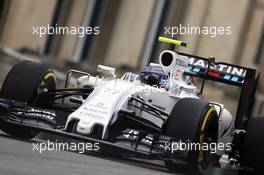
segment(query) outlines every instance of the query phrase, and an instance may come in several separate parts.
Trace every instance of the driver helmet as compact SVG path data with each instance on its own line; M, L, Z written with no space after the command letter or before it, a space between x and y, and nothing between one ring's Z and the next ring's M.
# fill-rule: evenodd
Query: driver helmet
M169 75L168 74L159 64L155 64L151 63L150 65L145 67L141 73L139 74L140 78L140 81L145 84L147 84L151 86L155 86L165 88L168 84Z

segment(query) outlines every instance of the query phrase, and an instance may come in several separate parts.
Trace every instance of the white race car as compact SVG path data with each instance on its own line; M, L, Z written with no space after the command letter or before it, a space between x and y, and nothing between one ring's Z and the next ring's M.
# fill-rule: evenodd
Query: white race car
M64 88L56 88L56 80L55 75L51 69L44 65L27 61L16 64L10 71L5 80L1 91L0 106L1 129L8 134L28 139L35 137L40 132L46 132L87 142L99 142L103 151L117 152L121 155L163 160L168 169L173 171L182 168L188 173L192 174L201 173L209 166L217 166L249 169L255 171L259 169L259 163L263 159L251 160L255 152L248 154L253 148L252 144L257 141L256 134L247 134L257 132L258 137L262 133L253 129L249 130L248 120L251 116L251 111L258 79L255 76L256 70L225 63L217 63L213 58L209 59L177 52L170 49L161 52L159 58L159 64L151 63L138 74L127 72L119 80L115 73L115 68L99 65L96 70L107 77L92 76L88 73L75 70L70 70L67 75ZM223 104L203 99L202 93L206 79L241 87L241 92L236 116L232 116ZM180 41L160 37L160 41L183 46L188 46L188 44ZM75 88L68 88L73 74L81 75L76 82ZM263 126L263 118L257 118L249 122L256 128L260 128L260 122ZM201 89L194 85L192 77L201 77ZM62 111L65 115L59 115Z

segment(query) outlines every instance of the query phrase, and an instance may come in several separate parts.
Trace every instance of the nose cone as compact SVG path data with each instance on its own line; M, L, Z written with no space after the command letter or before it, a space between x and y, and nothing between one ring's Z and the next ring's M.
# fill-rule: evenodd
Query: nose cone
M77 125L76 131L81 134L86 135L91 134L93 126L93 123L88 121L80 120Z

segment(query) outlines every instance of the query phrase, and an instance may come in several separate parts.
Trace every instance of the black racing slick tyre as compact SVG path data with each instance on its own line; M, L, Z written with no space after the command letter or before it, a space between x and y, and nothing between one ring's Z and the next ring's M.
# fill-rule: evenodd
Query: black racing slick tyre
M200 146L207 144L216 143L218 136L218 117L215 108L206 101L199 99L188 98L184 98L179 100L175 105L167 121L164 125L163 131L165 132L165 135L178 139L184 142L188 141L189 143L200 144ZM187 164L183 166L179 166L179 165L172 161L165 161L165 164L168 169L173 172L179 170L179 167L183 167L183 171L188 174L202 174L210 163L210 156L211 158L210 150L196 149L192 149L187 151L186 160Z
M55 74L47 66L42 64L29 61L24 61L18 63L12 67L5 79L1 91L1 97L25 103L32 106L41 107L47 107L48 103L52 97L45 92L49 91L56 88L56 81ZM26 139L30 139L36 136L39 133L31 129L23 128L17 126L1 125L1 130L13 136L22 138Z
M243 146L242 157L242 161L244 166L253 168L254 169L254 173L250 173L259 175L263 174L264 170L263 164L264 162L264 117L257 117L255 118L251 118L248 125L246 134Z

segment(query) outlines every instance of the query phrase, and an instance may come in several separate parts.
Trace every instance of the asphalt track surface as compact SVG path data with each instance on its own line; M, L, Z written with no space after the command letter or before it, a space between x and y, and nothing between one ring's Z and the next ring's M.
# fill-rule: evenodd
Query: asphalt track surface
M22 140L10 136L0 131L0 175L164 175L171 174L162 164L162 162L148 162L140 160L134 160L115 157L98 153L90 152L87 154L80 154L75 152L63 151L46 151L40 154L39 152L33 150L33 143L43 142L44 141L39 139L27 140ZM224 174L219 172L213 173L209 173L217 175Z

